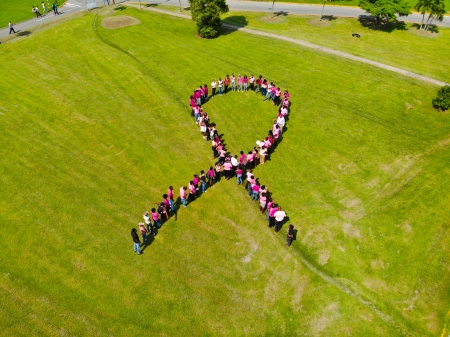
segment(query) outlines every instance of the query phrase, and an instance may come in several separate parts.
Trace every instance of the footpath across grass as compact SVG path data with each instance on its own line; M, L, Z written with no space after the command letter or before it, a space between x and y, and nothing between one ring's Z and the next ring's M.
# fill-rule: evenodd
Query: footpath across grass
M14 24L31 19L36 16L32 11L32 6L38 6L40 14L44 14L42 6L42 1L44 1L47 8L47 13L51 13L51 6L56 1L52 0L1 0L0 3L0 27L6 27L9 21L13 22ZM66 1L62 0L58 0L57 2L60 7Z
M448 213L449 116L432 110L429 103L438 88L401 76L278 41L229 31L214 40L198 39L192 21L128 8L114 14L134 16L142 24L115 29L101 28L102 16L97 19L98 34L93 30L95 13L35 34L33 38L2 44L0 68L2 99L0 114L0 156L5 159L0 166L1 269L0 288L3 292L0 320L4 335L186 335L367 336L438 335L443 328L449 304ZM291 92L293 104L285 133L270 162L254 171L286 211L299 232L292 248L284 247L285 229L278 235L269 230L262 215L235 181L221 182L167 223L141 257L133 254L130 231L172 183L176 190L187 183L192 175L212 164L210 145L202 139L189 113L188 99L193 88L230 73L263 75ZM272 122L273 106L253 93L238 93L213 99L205 107L232 151L252 146L257 135L265 135Z

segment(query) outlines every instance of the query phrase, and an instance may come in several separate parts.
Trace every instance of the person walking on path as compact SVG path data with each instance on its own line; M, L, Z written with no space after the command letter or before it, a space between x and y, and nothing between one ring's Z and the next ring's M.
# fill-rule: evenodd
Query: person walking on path
M134 251L138 253L138 255L140 255L142 254L140 250L140 241L136 228L133 228L131 231L131 235L133 240L134 246Z
M52 9L54 13L54 15L60 15L60 13L58 11L58 7L56 2L52 5Z
M145 224L141 222L140 224L139 222L139 229L141 233L143 241L144 246L146 243L146 236L148 232L145 227L144 225Z
M16 32L14 29L13 25L11 21L9 21L9 30L10 28L9 34L13 33L17 33Z
M287 239L286 246L290 246L294 238L294 227L291 223L288 228Z

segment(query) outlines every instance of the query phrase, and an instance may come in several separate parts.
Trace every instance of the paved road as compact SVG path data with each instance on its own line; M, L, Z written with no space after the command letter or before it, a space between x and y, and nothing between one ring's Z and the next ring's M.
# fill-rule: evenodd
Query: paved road
M55 17L52 12L47 13L44 17L37 19L31 19L27 21L16 24L15 29L23 32L42 23L58 19L66 14L74 13L86 9L86 0L68 0L65 6L60 8L61 15ZM309 5L282 3L275 2L274 12L283 12L295 14L320 15L321 9L321 5ZM226 0L231 10L244 11L251 11L270 12L272 3L268 2ZM334 6L325 6L324 15L330 15L344 17L358 17L362 15L366 15L364 11L356 7ZM181 6L185 7L189 6L187 0L143 0L142 3L150 3L174 5L178 6L181 2ZM406 21L420 23L422 19L421 15L417 14L413 14L409 16L400 19ZM450 27L450 16L445 16L444 21L440 23L435 23L441 26ZM0 31L0 38L9 35L9 28L5 28ZM95 0L98 7L104 6L104 0ZM116 3L127 1L128 0L117 0ZM138 2L138 0L131 0L134 2Z

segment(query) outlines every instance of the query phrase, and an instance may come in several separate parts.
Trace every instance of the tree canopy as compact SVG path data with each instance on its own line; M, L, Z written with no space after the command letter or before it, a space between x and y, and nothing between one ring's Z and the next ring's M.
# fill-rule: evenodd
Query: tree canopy
M225 13L229 11L228 5L226 4L225 0L188 0L190 4L190 8L192 16L192 19L196 22L198 34L202 37L207 38L212 38L216 37L219 33L221 28L221 23L220 14Z
M409 4L403 0L360 0L359 6L368 13L375 17L378 23L382 21L395 22L397 18L396 13L399 16L407 16L411 13L409 8Z

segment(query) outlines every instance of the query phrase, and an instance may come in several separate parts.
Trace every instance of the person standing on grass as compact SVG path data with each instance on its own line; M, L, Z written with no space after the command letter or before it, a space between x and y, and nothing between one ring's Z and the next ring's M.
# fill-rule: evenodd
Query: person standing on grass
M152 226L148 211L146 211L143 215L144 221L147 227L148 232L152 233L153 226Z
M141 233L143 241L144 246L146 243L146 236L148 232L145 227L144 225L145 224L141 222L140 224L139 222L139 229Z
M228 180L231 178L231 174L233 166L230 161L227 160L224 164L223 167L224 167L224 171L225 179Z
M255 89L255 88L254 84L255 80L253 73L249 79L250 87L251 92L252 91L256 90Z
M275 219L274 215L278 210L278 205L276 204L272 204L271 208L269 210L269 227L271 228L275 226Z
M159 216L155 208L152 208L151 210L151 214L154 224L154 225L158 230L161 226L161 223L159 217Z
M201 184L202 193L205 193L206 191L206 185L207 187L206 180L206 176L204 170L201 170L200 178Z
M266 210L266 206L267 202L266 192L262 192L260 195L260 210L263 215L265 211Z
M10 28L9 34L13 33L17 33L16 32L14 29L13 25L11 21L9 21L9 30Z
M243 86L243 79L241 75L239 73L238 77L237 82L238 80L238 87L237 91L242 91L243 89L242 84Z
M218 92L220 96L222 96L223 80L222 81L221 77L219 77L218 81L217 85L218 83Z
M261 74L257 80L256 78L256 88L255 93L258 93L260 91L262 83L262 76Z
M208 98L209 89L207 85L208 84L205 84L203 89L204 93L204 102L206 102Z
M243 80L243 91L247 91L248 89L248 80L247 75L244 75Z
M168 200L168 196L167 194L163 194L163 202L166 212L167 219L171 218L170 217L170 210L171 212L170 201Z
M211 83L211 87L212 91L211 97L214 98L216 90L217 83L214 78Z
M289 246L290 246L294 238L294 227L291 223L288 228L287 238L287 242L286 245Z
M258 201L259 196L259 192L260 188L259 183L255 183L254 185L253 183L252 190L252 196L251 196L253 201Z
M157 210L158 213L160 217L160 226L167 221L169 217L168 216L166 208L164 202L161 202L158 207Z
M248 151L248 153L246 157L247 157L247 166L248 168L252 168L253 170L254 166L253 155L252 151Z
M242 178L243 170L241 166L237 166L239 167L236 169L237 185L241 185L243 183Z
M233 72L231 79L232 89L232 91L236 91L236 78Z
M193 180L192 180L195 187L195 194L197 198L199 195L200 188L199 185L200 180L197 174L196 173L193 177Z
M169 186L167 194L169 198L170 208L171 209L174 214L175 212L174 200L173 187L171 186Z
M278 207L278 211L274 213L275 223L275 232L278 232L281 228L284 220L286 216L286 212L282 211L281 207L282 206Z
M187 199L186 201L187 195L187 191L186 193L187 187L185 186L180 188L180 198L182 203L184 207L187 207Z
M224 93L227 94L228 92L228 87L230 83L230 80L229 75L226 75L225 79L224 80Z
M46 13L47 11L46 7L44 2L42 0L42 5L43 13Z
M259 153L260 157L260 164L263 165L264 165L265 162L265 158L267 154L267 150L265 146L263 145L260 149Z
M209 183L209 187L212 187L214 181L215 173L212 166L210 166L210 167L206 174L207 176L208 181Z
M222 167L220 163L218 161L215 165L214 172L215 170L215 180L216 182L220 182L221 177Z
M231 163L233 167L233 171L235 175L236 173L237 168L238 170L239 162L237 158L237 155L231 157Z
M140 250L140 241L136 228L133 228L131 231L131 235L133 240L134 246L134 251L138 253L138 255L140 255L142 254Z
M190 181L188 185L189 195L188 199L191 203L195 198L195 187L193 181Z

